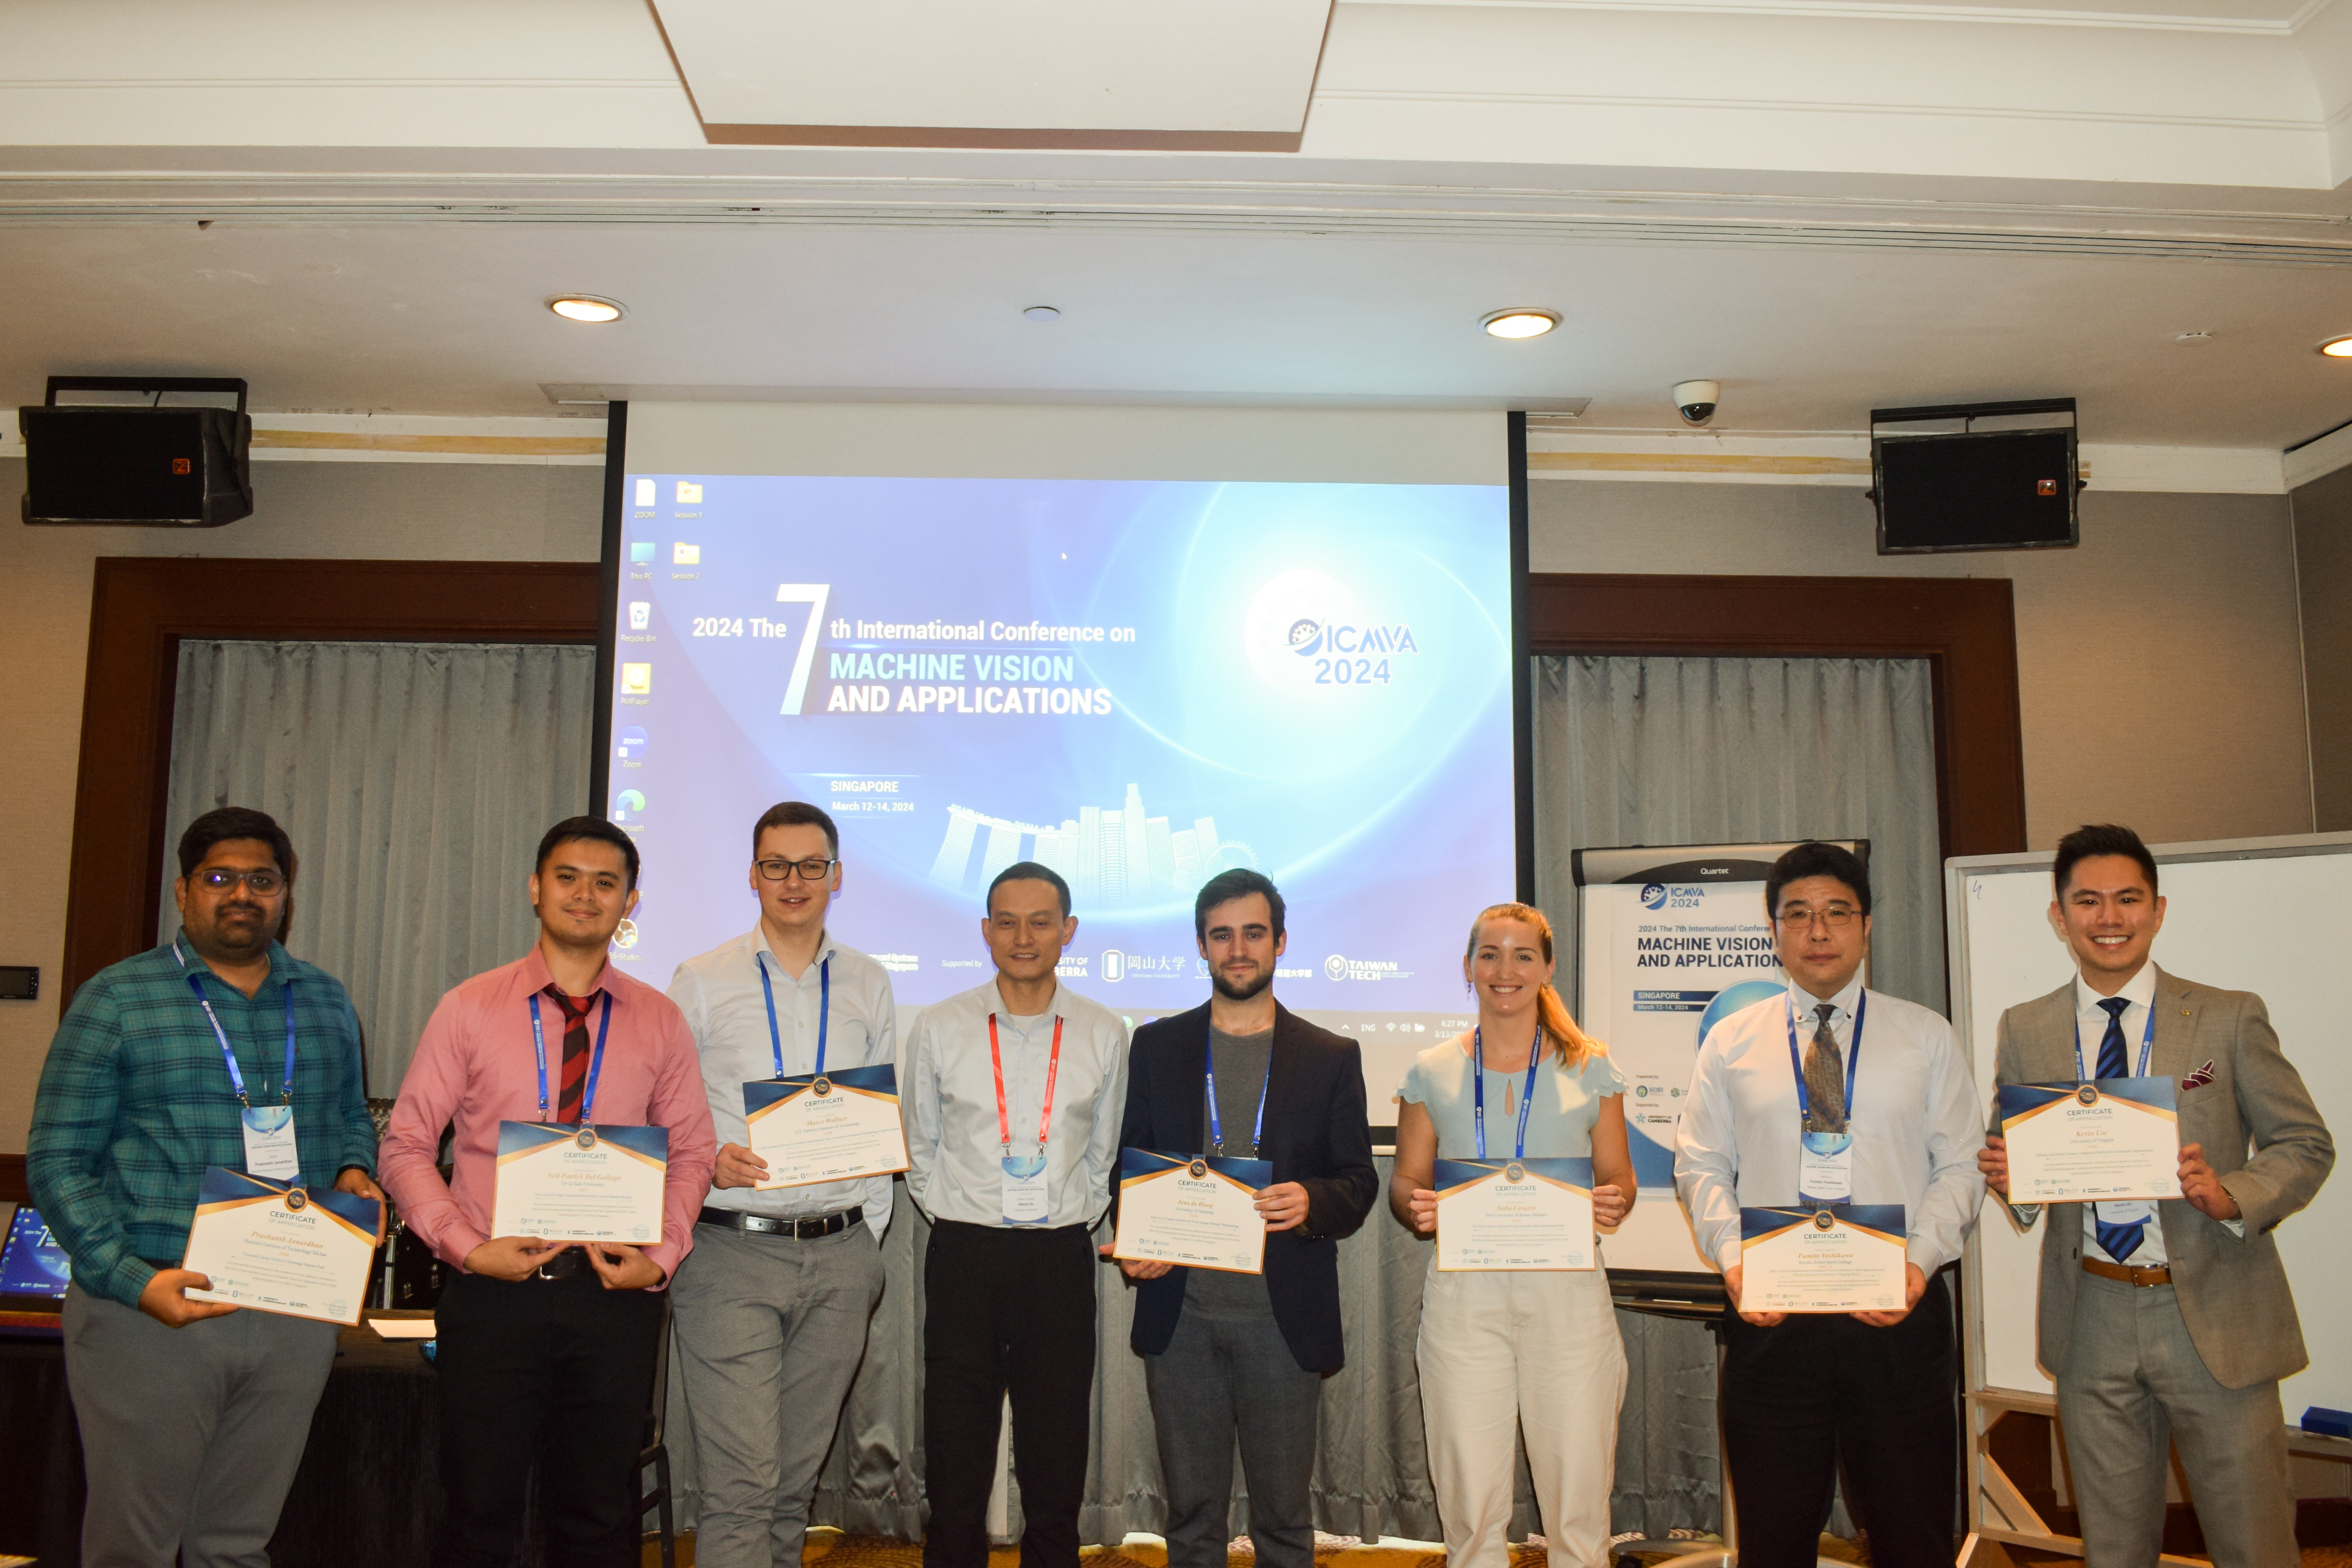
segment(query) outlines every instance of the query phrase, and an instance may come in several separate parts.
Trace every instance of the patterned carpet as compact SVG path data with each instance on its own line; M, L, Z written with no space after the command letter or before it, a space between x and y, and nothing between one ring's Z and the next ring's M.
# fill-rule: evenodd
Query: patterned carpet
M883 1537L845 1535L830 1530L811 1531L803 1561L805 1568L823 1563L825 1568L920 1568L920 1543ZM1318 1534L1315 1556L1318 1568L1445 1568L1444 1551L1415 1543L1366 1544L1357 1538ZM1154 1541L1136 1541L1116 1547L1088 1547L1081 1552L1082 1568L1166 1568L1166 1551ZM2303 1568L2352 1568L2352 1547L2307 1548L2302 1555ZM1858 1542L1823 1536L1821 1556L1868 1568L1867 1550ZM1512 1547L1510 1568L1546 1568L1546 1553L1539 1539ZM1253 1568L1254 1553L1245 1537L1230 1548L1230 1568ZM1018 1551L1005 1548L991 1551L989 1568L1018 1568ZM690 1535L677 1544L678 1568L694 1568L693 1545ZM660 1568L657 1549L647 1546L643 1568ZM1645 1563L1664 1561L1662 1556L1643 1553ZM1705 1544L1705 1538L1692 1539L1693 1551Z

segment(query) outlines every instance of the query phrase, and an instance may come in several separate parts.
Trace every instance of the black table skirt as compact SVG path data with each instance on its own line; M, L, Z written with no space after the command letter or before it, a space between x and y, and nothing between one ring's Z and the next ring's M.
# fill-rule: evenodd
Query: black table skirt
M274 1568L427 1568L443 1501L437 1466L437 1394L434 1372L414 1342L388 1342L363 1327L341 1331L336 1363L316 1411L298 1477L269 1548ZM79 1563L80 1522L86 1494L81 1448L66 1383L61 1343L54 1338L0 1338L0 1552L37 1556L46 1564Z

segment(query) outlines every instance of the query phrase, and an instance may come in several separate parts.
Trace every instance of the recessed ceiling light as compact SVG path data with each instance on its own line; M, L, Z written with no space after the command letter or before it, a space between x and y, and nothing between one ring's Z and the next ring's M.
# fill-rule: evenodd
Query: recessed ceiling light
M1537 307L1515 307L1491 312L1481 319L1481 326L1488 335L1507 339L1522 339L1537 337L1554 330L1560 322L1561 317L1551 310Z
M618 301L600 297L583 295L563 295L550 300L547 306L556 314L571 321L592 323L608 322L623 318L626 309Z
M1057 308L1047 305L1033 305L1023 310L1022 314L1027 319L1034 321L1051 321L1056 320L1061 313Z
M2210 331L2202 330L2192 330L2177 334L2174 341L2180 345L2192 347L2209 345L2213 340L2213 335Z
M2352 334L2344 334L2325 342L2319 347L2319 352L2326 356L2338 358L2352 358Z

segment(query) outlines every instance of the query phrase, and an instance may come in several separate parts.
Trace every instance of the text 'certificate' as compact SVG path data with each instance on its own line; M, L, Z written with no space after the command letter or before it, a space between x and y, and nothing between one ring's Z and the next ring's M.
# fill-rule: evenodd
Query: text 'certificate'
M1121 1149L1119 1200L1112 1256L1121 1259L1155 1261L1246 1274L1261 1273L1266 1225L1254 1205L1258 1193L1272 1181L1271 1162L1153 1152L1129 1147Z
M1513 1161L1435 1161L1437 1268L1442 1271L1532 1270L1590 1270L1598 1265L1591 1197L1592 1165L1586 1158L1530 1158Z
M2009 1161L2011 1203L2019 1204L2180 1197L2178 1171L2179 1152L2175 1080L2151 1076L2072 1082L2002 1085L1997 1089L1997 1106Z
M569 1242L604 1241L644 1247L662 1241L667 1130L660 1127L605 1125L585 1126L502 1121L499 1129L492 1230L495 1237L519 1236Z
M904 1172L909 1163L892 1065L886 1064L745 1083L742 1087L750 1151L767 1164L769 1176L755 1185L760 1191Z
M382 1208L377 1201L329 1189L310 1189L213 1165L205 1173L182 1267L206 1275L212 1289L186 1290L189 1299L354 1325L365 1300Z
M1838 1205L1817 1208L1740 1208L1743 1276L1738 1307L1747 1312L1843 1312L1902 1310L1906 1296L1906 1213L1903 1205Z

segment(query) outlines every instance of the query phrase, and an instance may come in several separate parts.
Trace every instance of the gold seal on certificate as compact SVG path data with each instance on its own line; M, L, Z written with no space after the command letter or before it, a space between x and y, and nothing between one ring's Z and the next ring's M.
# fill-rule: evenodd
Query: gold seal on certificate
M518 1236L568 1242L604 1241L646 1247L662 1241L667 1130L660 1127L500 1121L492 1224L494 1237Z
M311 1189L215 1166L205 1172L182 1267L207 1276L211 1289L185 1291L190 1299L352 1325L358 1322L374 1256L381 1205L374 1200L326 1189Z
M1591 1200L1592 1167L1588 1158L1527 1158L1514 1161L1435 1161L1437 1268L1443 1271L1531 1270L1591 1270L1599 1264Z
M903 1172L909 1164L892 1065L886 1064L745 1083L742 1087L750 1151L768 1165L769 1177L756 1184L760 1191Z
M1273 1181L1270 1161L1191 1155L1123 1148L1113 1257L1120 1259L1155 1261L1240 1273L1261 1273L1266 1225L1254 1205L1257 1194Z
M2009 1163L2011 1203L2026 1204L2179 1197L2179 1145L2175 1080L2163 1077L2133 1077L2077 1082L2002 1085L1997 1089L1997 1107Z
M1822 1313L1902 1310L1907 1290L1906 1212L1903 1205L1834 1205L1817 1208L1740 1208L1742 1279L1739 1306L1746 1312Z

